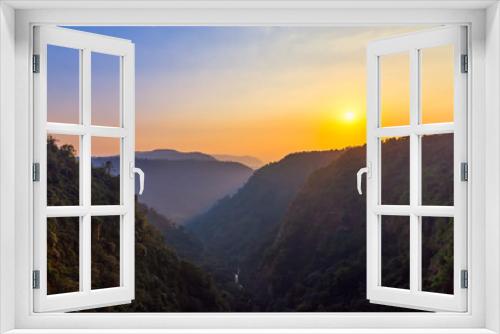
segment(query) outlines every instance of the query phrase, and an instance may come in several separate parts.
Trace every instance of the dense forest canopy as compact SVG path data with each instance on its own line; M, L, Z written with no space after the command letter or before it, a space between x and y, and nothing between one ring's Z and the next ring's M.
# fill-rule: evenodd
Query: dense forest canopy
M211 276L192 263L180 259L174 251L166 245L160 231L149 223L147 217L150 212L149 208L142 204L136 202L135 236L136 260L136 273L135 300L130 304L107 308L106 311L143 312L209 312L230 310L228 306L215 286ZM78 218L59 218L48 221L48 294L78 291L79 262L78 257ZM112 287L119 285L119 230L115 220L103 217L92 217L92 288ZM48 202L53 204L78 203L78 160L75 156L73 147L69 145L58 146L54 138L49 137L47 143L48 177ZM92 169L92 194L98 203L117 202L119 178L110 174L106 167Z

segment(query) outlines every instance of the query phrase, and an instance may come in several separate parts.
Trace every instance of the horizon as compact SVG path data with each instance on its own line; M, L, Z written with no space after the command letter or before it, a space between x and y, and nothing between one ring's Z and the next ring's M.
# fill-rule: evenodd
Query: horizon
M364 146L367 143L363 143L359 145L351 145L340 148L319 149L303 150L289 152L275 160L269 161L265 161L256 156L236 154L214 153L199 151L184 151L172 148L158 148L150 150L135 150L135 153L147 153L161 151L172 151L183 154L200 154L207 155L221 162L237 162L243 164L242 162L229 160L221 160L217 157L224 156L238 158L249 158L258 160L263 166L270 163L281 161L288 156L293 154L308 153L332 151L340 151ZM78 158L78 151L71 140L64 140L62 144L59 138L64 137L69 137L66 135L50 135L57 140L55 143L59 148L63 145L68 144L75 148L75 157ZM94 154L90 156L93 158L97 158L116 157L120 155L116 153L114 154ZM137 159L148 159L146 158L136 158ZM168 159L157 159L160 160L170 160ZM184 159L187 160L195 160L193 159Z

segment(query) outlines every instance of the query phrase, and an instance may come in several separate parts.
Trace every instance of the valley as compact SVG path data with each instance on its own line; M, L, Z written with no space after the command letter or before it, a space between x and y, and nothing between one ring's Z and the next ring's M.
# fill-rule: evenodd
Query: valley
M154 158L142 156L136 163L146 171L146 190L136 203L136 299L132 304L108 308L103 311L186 312L324 312L399 311L403 310L370 303L366 298L366 212L365 197L357 194L355 180L356 171L365 165L365 145L337 150L292 153L280 160L263 166L255 171L238 163L213 160L199 152L191 159L167 160L156 152ZM423 282L429 290L442 288L448 293L453 286L453 247L452 243L453 227L445 218L437 223L425 225L425 233L431 237L425 243L423 270L430 278ZM447 134L425 139L426 162L431 168L424 170L426 199L433 201L447 201L450 165L453 161L450 138ZM407 194L408 174L400 173L394 178L389 177L396 170L404 170L409 157L406 153L408 139L400 138L382 142L387 162L382 169L382 176L394 202L405 202ZM406 285L409 250L404 240L405 228L393 223L386 232L391 241L385 252L384 270L390 273L384 283L396 285ZM117 161L116 157L93 158L94 172L101 185L117 184L117 176L113 169ZM77 162L68 147L59 147L49 141L53 164L72 170ZM75 196L74 187L66 187L62 193L59 188L48 189L52 197ZM58 274L72 272L64 260L53 272ZM69 242L51 242L55 255ZM196 209L188 210L191 200L197 203ZM179 208L192 214L179 216ZM113 263L103 264L101 268L109 267ZM196 192L212 194L197 196ZM113 195L101 189L102 194Z

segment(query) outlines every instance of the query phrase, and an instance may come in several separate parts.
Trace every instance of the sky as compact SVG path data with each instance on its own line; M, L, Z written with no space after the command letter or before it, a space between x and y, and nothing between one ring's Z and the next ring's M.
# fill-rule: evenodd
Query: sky
M364 144L366 140L366 77L365 56L366 46L370 41L401 34L418 28L398 27L373 28L305 27L80 27L76 29L128 39L135 43L136 57L136 150L140 151L164 148L186 151L200 151L211 154L252 155L266 162L278 160L290 152L333 149ZM48 121L78 122L78 53L74 50L49 47ZM424 122L445 121L450 117L452 86L449 59L450 48L425 52L422 59L424 65L422 72L423 91L422 104ZM117 125L119 121L119 61L117 57L92 54L92 123L100 125ZM381 79L382 125L400 125L407 123L409 106L409 86L404 78L408 68L407 55L397 55L380 63L385 74ZM106 144L93 145L93 155L116 154L114 146Z

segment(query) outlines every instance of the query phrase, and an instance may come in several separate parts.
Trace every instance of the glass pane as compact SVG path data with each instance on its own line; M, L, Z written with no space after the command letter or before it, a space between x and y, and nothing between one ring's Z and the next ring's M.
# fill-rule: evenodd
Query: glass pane
M93 52L92 55L92 105L92 124L96 125L111 126L119 127L120 125L120 74L120 57Z
M408 216L382 216L381 226L382 264L381 282L382 286L405 289L409 289L410 285L410 260L409 256L410 246L410 220Z
M453 122L454 96L454 68L453 47L450 45L420 50L421 66L421 123Z
M47 138L47 206L75 205L79 205L80 201L79 186L79 136L69 135L53 135L49 134Z
M410 154L410 142L409 137L394 137L392 138L381 138L381 204L394 205L409 205L409 196L410 188L409 184Z
M91 238L91 260L92 264L91 281L91 289L98 289L120 286L120 216L103 216L101 217L92 217Z
M449 294L453 294L454 282L453 284L454 266L454 253L453 249L454 245L453 240L453 218L447 217L422 217L422 290L425 291Z
M92 187L91 191L92 205L118 205L121 203L120 192L120 158L121 138L92 137Z
M62 218L47 218L47 294L55 294L79 291L79 217L66 217Z
M80 88L80 50L50 45L47 45L47 122L80 123L80 96L79 92Z
M453 206L454 202L454 156L453 152L454 148L454 134L442 134L440 135L434 135L422 136L421 141L422 147L421 151L422 163L422 205L434 205Z
M380 123L382 127L410 125L410 94L409 53L401 53L399 54L385 55L379 57L380 93Z

